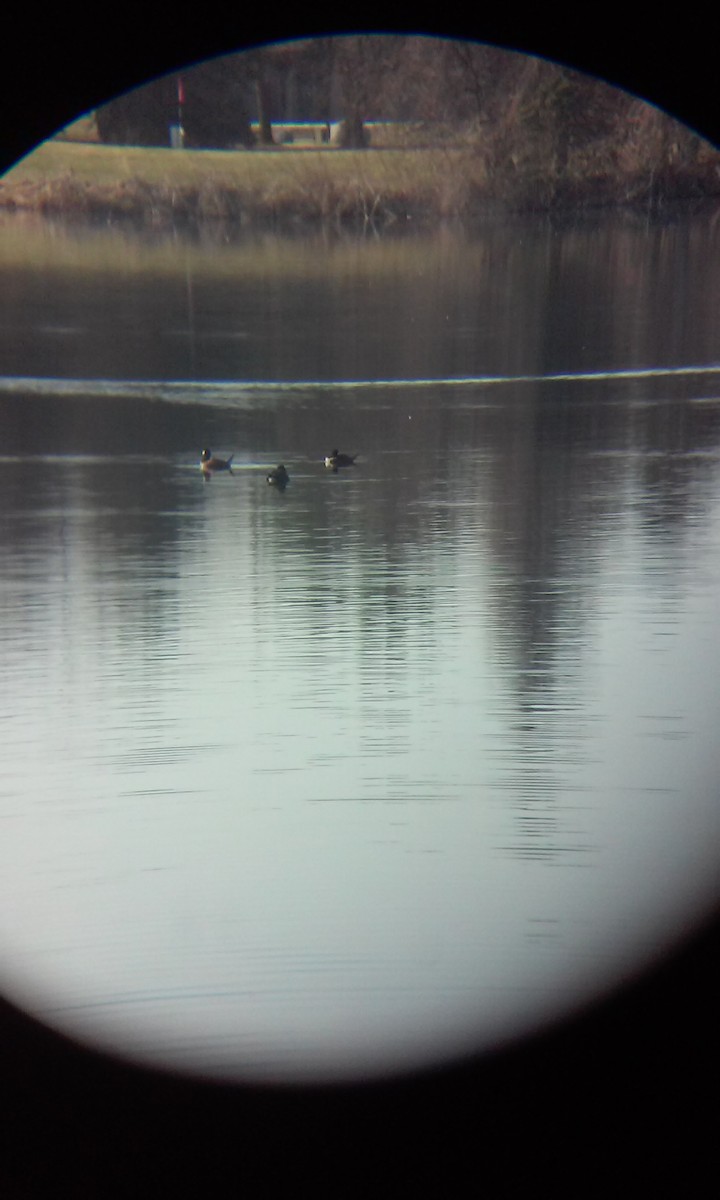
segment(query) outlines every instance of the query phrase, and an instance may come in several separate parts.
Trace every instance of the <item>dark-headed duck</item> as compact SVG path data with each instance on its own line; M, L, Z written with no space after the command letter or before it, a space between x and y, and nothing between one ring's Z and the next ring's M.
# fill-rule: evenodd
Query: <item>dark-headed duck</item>
M339 453L338 449L333 449L330 455L325 457L325 466L335 471L341 467L346 467L354 465L357 456L351 456Z
M284 464L280 464L268 473L266 477L268 484L273 485L283 490L288 483L290 478Z

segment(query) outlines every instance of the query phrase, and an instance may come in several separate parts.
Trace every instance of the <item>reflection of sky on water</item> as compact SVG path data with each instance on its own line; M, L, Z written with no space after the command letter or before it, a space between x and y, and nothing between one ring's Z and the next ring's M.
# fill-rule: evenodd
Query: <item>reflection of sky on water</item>
M298 1042L312 1061L369 1067L373 1053L441 1052L471 1026L490 1042L563 1002L634 969L713 892L718 828L712 789L718 518L707 473L681 541L660 537L644 520L642 487L613 500L621 468L611 457L593 478L594 534L582 529L551 562L543 551L523 578L506 555L518 525L494 494L492 460L485 458L475 489L447 490L442 473L404 497L393 517L394 539L380 536L397 481L433 468L393 452L371 458L354 476L332 477L318 463L299 463L283 496L263 486L260 465L206 484L179 460L166 462L156 497L142 463L48 464L32 493L5 585L8 617L3 657L13 699L5 714L16 751L6 761L5 942L11 978L44 984L41 1011L90 1035L116 1033L192 1065L194 1054L222 1072L235 1055L259 1072L286 1071ZM487 449L460 468L474 478Z
M716 890L718 834L716 790L718 551L717 230L702 219L660 230L621 219L565 230L495 227L476 236L338 246L246 241L209 250L144 242L117 231L28 241L28 263L11 261L0 221L1 514L0 665L2 958L11 991L47 1020L191 1067L282 1074L341 1062L369 1070L374 1053L437 1055L469 1031L484 1044L630 972L675 934ZM196 465L200 446L235 454L236 472L204 484ZM358 469L332 476L321 460L334 443L360 456ZM292 482L283 495L264 485L267 467L286 461ZM694 313L677 332L674 312Z

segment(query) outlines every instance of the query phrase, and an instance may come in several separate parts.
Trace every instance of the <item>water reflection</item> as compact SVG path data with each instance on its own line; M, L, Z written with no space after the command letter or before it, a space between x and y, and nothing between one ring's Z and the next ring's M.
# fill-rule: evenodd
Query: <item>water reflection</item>
M665 946L716 893L718 838L716 723L720 403L698 358L716 319L709 304L674 361L699 365L694 375L612 376L613 365L627 370L625 332L601 365L608 378L465 385L322 387L96 384L7 381L3 389L2 582L3 755L0 936L8 994L52 1022L147 1058L205 1071L275 1078L366 1071L442 1057L468 1044L487 1046L622 979ZM406 363L393 331L375 345L376 297L354 273L348 296L330 270L338 312L353 310L366 379L389 376ZM602 358L575 333L568 348L545 310L513 349L526 374ZM451 286L436 289L435 321L422 317L429 293L402 317L436 333L420 366L448 367L453 343L438 320ZM286 335L295 379L305 378L320 344L306 312ZM505 343L503 319L455 356L451 378ZM556 292L570 286L562 264L580 262L571 233L551 249ZM197 455L208 444L233 458L233 471L204 482ZM138 340L118 328L113 300L104 337L118 342L100 377ZM239 295L232 281L207 293L224 328ZM335 442L360 453L353 470L328 472L323 457ZM646 278L651 266L621 238L610 257ZM652 243L653 276L675 286L679 269ZM173 363L154 373L156 349L131 363L137 380L162 379ZM546 229L535 230L521 276L535 279ZM292 479L286 489L267 487L267 472L283 461ZM637 364L650 333L640 321L630 360ZM16 351L5 338L1 352L19 375ZM663 362L661 327L648 366ZM700 264L686 274L688 292L699 286ZM416 248L415 274L433 269Z
M604 370L616 367L703 364L716 358L716 332L712 314L718 310L718 230L711 214L653 224L633 214L581 218L566 228L546 220L489 223L472 237L453 229L424 237L353 238L348 236L290 237L202 230L194 237L114 226L74 226L0 214L0 371L9 376L33 374L93 379L325 380L408 379Z

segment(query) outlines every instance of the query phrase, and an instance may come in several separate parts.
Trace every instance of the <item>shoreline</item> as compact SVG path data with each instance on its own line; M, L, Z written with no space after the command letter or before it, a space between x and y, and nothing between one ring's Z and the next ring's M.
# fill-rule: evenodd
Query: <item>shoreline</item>
M697 162L631 172L587 168L555 175L550 172L490 172L479 157L461 149L372 150L298 149L219 151L176 150L52 142L44 143L0 179L0 211L72 217L133 218L155 225L194 224L215 220L246 226L298 228L323 226L388 228L410 222L427 228L451 219L473 223L490 214L551 213L615 208L660 211L679 202L720 205L720 156L717 152Z

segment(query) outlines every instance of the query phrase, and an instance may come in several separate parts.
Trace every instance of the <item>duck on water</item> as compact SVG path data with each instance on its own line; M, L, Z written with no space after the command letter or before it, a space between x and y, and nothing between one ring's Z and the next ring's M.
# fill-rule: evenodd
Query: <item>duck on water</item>
M209 447L202 450L200 463L201 469L205 472L232 471L232 464L233 454L227 459L223 459L213 455Z
M326 467L336 472L339 468L353 466L358 455L352 456L339 452L337 448L332 450L331 454L327 455L324 461Z
M284 464L280 464L268 473L266 477L267 483L276 487L283 491L287 485L290 478Z

